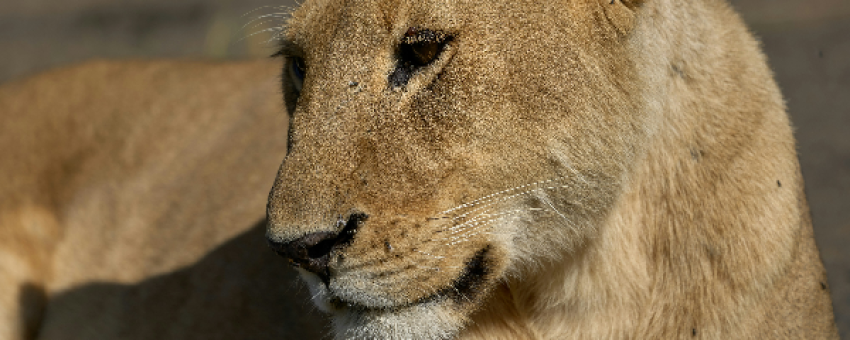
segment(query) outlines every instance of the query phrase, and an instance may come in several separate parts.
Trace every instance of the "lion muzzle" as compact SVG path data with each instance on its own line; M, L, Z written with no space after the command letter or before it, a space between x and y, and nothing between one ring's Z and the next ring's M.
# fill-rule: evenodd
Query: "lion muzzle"
M271 238L267 239L269 246L279 255L290 260L292 265L318 275L326 285L330 280L329 263L330 255L349 244L356 233L357 228L368 216L364 214L352 214L347 221L340 220L337 224L339 231L323 231L311 233L293 240L285 242L278 241Z

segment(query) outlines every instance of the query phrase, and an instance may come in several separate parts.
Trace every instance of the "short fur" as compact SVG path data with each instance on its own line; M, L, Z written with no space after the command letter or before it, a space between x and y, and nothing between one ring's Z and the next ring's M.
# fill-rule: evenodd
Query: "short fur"
M333 317L337 338L416 339L691 339L837 339L824 273L813 239L792 133L780 94L756 42L726 3L714 0L684 2L665 0L472 1L312 0L295 11L284 33L285 55L306 64L306 78L294 88L285 76L284 87L291 113L290 152L281 167L269 200L269 238L282 244L311 233L337 231L351 214L368 215L349 244L331 252L328 283L302 270L318 306ZM399 50L405 36L425 29L451 37L439 56L406 78L394 76L403 65ZM469 284L471 263L479 264L469 290Z
M279 62L210 63L160 62L95 62L51 72L0 86L0 279L0 339L123 340L174 339L318 339L324 332L324 321L289 283L297 279L266 246L263 237L265 200L279 162L285 155L287 119L279 94Z
M315 232L333 230L353 213L368 215L348 246L333 253L329 285L302 270L317 306L332 315L336 338L417 339L837 339L824 272L814 242L790 125L780 95L757 44L726 4L716 0L677 2L665 0L474 1L308 0L295 12L284 33L290 60L304 58L307 73L299 93L285 67L284 96L291 118L290 148L269 196L267 237L280 242ZM265 188L286 148L284 109L271 82L274 66L266 63L204 64L166 63L95 63L6 85L0 91L0 145L5 154L0 170L0 339L111 339L310 338L323 329L321 317L299 311L283 277L267 275L284 265L243 256L262 245L232 248L226 241L260 221ZM411 26L442 32L452 37L436 61L418 70L401 87L389 85L389 76L398 65L398 45Z

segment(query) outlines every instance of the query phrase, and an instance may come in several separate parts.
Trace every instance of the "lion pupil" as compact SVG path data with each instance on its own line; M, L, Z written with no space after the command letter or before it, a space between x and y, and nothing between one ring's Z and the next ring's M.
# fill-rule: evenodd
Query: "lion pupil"
M441 32L411 27L406 33L399 46L399 63L396 68L390 75L389 79L391 87L404 87L417 69L426 66L434 61L442 51L446 44L451 37Z
M303 80L305 76L306 72L306 66L305 68L303 59L299 58L294 58L292 65L293 71L297 77L301 80Z
M419 67L427 65L435 59L438 53L439 48L439 44L435 42L422 42L424 43L407 44L401 45L401 54L403 62L407 62L412 66Z

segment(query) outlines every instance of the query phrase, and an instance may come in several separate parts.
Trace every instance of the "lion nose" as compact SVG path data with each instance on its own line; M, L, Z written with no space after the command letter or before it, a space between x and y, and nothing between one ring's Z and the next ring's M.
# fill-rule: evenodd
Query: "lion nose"
M280 242L270 239L268 241L271 248L278 254L290 260L292 264L318 275L326 284L329 280L329 261L331 252L348 244L353 238L359 225L367 216L364 214L352 214L344 224L343 230L337 232L329 231L312 233L288 242Z

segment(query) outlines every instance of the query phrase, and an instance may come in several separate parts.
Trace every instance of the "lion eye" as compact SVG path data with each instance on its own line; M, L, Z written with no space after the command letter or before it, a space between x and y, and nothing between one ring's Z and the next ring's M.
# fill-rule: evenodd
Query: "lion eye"
M400 46L400 54L402 62L406 62L414 66L423 66L428 64L436 58L442 47L443 37L432 31L428 30L424 30L420 31L415 28L410 28Z
M428 65L439 57L450 37L442 32L410 27L406 33L399 46L398 55L399 63L394 71L390 74L390 84L394 87L400 87L406 85L410 78L417 69Z
M290 78L294 87L296 92L300 92L303 86L304 79L306 75L306 65L303 59L299 57L291 57L290 60Z

